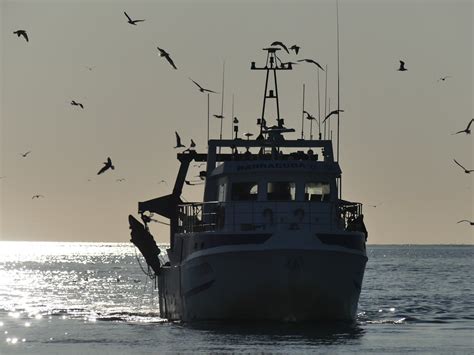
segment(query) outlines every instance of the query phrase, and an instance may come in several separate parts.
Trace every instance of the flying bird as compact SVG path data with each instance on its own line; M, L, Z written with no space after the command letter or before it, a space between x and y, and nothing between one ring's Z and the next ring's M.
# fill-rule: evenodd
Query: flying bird
M398 71L407 71L407 69L405 67L405 62L401 60L400 61L399 60L400 64Z
M274 41L276 42L271 43L271 46L280 46L282 48L289 54L289 51L286 45L279 41Z
M467 169L454 159L453 159L455 163L463 169L466 174L468 174L472 172L474 172L474 170L469 170Z
M24 30L18 30L13 32L15 34L19 37L23 36L28 43L29 41L29 39L26 31Z
M167 58L166 59L171 65L174 69L178 69L177 68L170 56L165 50L158 47L157 48L160 52L160 56L163 57Z
M164 184L168 185L167 181L166 181L163 179L159 181L158 184L164 183Z
M99 175L103 173L109 169L110 169L114 170L115 168L112 164L111 158L109 157L108 157L106 162L102 163L105 165L99 170L100 171L96 174Z
M72 100L71 103L71 105L76 106L77 106L81 107L81 109L84 109L84 107L82 103L79 103L74 100Z
M447 75L449 76L445 76L441 77L437 80L438 82L441 81L446 81L447 78L451 78L451 76Z
M341 112L343 112L345 111L340 109L338 110L334 110L329 113L325 118L323 121L323 124L331 115L338 114Z
M189 78L199 89L200 92L205 93L203 92L218 93L214 91L209 89L204 88L199 84L195 81L193 79Z
M455 135L461 133L471 134L471 132L470 127L473 122L474 122L474 118L472 119L471 119L466 128L466 129L459 131L455 133L452 134Z
M26 158L31 152L32 151L28 151L24 153L20 153L20 155L24 158Z
M461 220L457 222L458 224L463 222L467 222L468 223L472 226L474 226L474 222L467 220Z
M317 119L308 112L304 110L303 113L304 113L308 116L306 118L310 120L315 120Z
M124 13L128 20L128 23L132 25L136 25L138 22L142 22L146 21L142 19L143 20L132 20L126 12L124 10Z
M324 71L324 70L321 65L312 59L301 59L297 61L300 62L305 62L314 64L320 69L323 71Z
M177 142L175 147L173 148L185 148L185 146L181 143L181 139L177 132L175 132L176 139L176 143Z
M292 45L290 48L290 50L293 50L294 51L297 56L298 54L300 47L296 45Z
M37 194L33 196L32 195L32 199L36 199L35 198L39 199L40 198L44 198L44 196L40 194Z
M115 180L117 181L115 182L122 182L126 180L125 178L120 178Z
M213 116L216 118L220 119L224 119L224 116L219 114L219 115L214 114Z

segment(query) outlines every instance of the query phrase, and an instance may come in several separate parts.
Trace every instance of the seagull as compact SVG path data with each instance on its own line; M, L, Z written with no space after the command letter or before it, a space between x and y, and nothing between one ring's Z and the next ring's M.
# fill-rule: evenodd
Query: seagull
M122 182L126 180L125 178L120 178L115 180L117 181L115 182Z
M132 20L126 12L124 10L124 13L128 20L128 23L132 25L136 25L137 22L143 22L146 20Z
M98 175L102 174L110 168L110 169L114 170L115 168L112 164L111 158L109 157L108 157L106 162L103 163L104 165L99 171L97 174Z
M474 222L467 220L461 220L457 222L458 224L462 222L467 222L472 226L474 226Z
M446 81L447 78L451 78L451 76L447 75L449 76L445 76L441 77L437 80L438 82L441 81Z
M323 121L323 124L331 115L338 114L341 112L344 112L344 110L340 110L340 109L338 110L334 110L329 113L325 118Z
M283 43L279 41L274 41L276 42L271 43L271 46L280 46L282 48L289 54L289 51L285 44L283 44Z
M398 70L399 71L407 71L407 69L405 67L405 62L401 60L398 62L400 62L400 66Z
M26 158L31 152L32 151L28 151L24 153L20 153L20 155L24 158Z
M160 52L160 56L163 57L167 58L166 59L171 65L174 69L178 69L177 68L170 56L165 50L158 47L157 48Z
M379 206L383 204L383 202L380 202L380 203L373 205L369 205L369 207L377 208Z
M314 64L320 69L324 71L324 70L319 63L318 63L312 59L301 59L297 61L300 62L306 62Z
M44 198L44 196L40 194L37 194L33 196L32 195L32 199L36 199L35 198L39 199L40 198Z
M213 116L216 118L220 119L224 119L224 116L222 115L218 115L214 114Z
M463 169L465 170L463 171L467 174L472 173L470 172L474 172L474 170L469 170L464 167L458 162L454 159L453 159L455 163Z
M176 142L177 142L175 147L173 148L185 148L185 146L181 143L181 139L177 132L175 132L176 138Z
M297 56L298 54L300 47L296 45L292 45L290 48L290 50L293 50L294 51Z
M211 91L213 90L203 88L202 86L195 81L193 79L189 78L196 86L198 86L200 92L205 93L203 92L218 93L214 91Z
M302 112L304 113L308 116L306 118L310 120L315 120L316 118L309 113L310 112L304 111Z
M466 129L459 131L455 133L452 134L455 135L461 133L471 134L471 132L470 127L473 122L474 122L474 118L472 119L471 119L467 127L466 128Z
M166 181L163 179L159 181L158 184L165 183L167 185L168 185L167 181Z
M78 106L82 108L83 110L84 108L84 107L82 103L79 103L74 100L72 100L71 103L71 105L76 106Z
M13 32L15 34L19 37L23 36L28 43L29 41L29 39L26 31L24 30L18 30Z

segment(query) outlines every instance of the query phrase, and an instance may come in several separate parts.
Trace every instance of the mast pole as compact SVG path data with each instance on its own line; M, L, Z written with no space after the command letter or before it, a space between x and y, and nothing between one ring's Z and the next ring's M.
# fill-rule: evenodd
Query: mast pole
M210 126L210 94L208 91L207 96L207 142L209 142Z
M339 163L340 143L340 108L340 55L339 32L339 17L338 4L338 0L336 0L336 11L337 33L337 111L338 109L337 118L337 160Z
M302 109L302 113L301 130L301 139L304 139L304 120L305 102L305 85L303 82L303 94Z

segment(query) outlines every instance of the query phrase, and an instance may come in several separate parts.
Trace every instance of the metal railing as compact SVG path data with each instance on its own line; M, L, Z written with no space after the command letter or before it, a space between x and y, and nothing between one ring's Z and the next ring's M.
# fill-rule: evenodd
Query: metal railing
M189 233L214 231L231 232L240 232L286 230L343 230L350 228L351 224L362 214L362 204L338 200L338 203L324 202L313 202L287 201L281 202L259 201L237 201L235 202L221 202L187 203L178 206L178 233Z

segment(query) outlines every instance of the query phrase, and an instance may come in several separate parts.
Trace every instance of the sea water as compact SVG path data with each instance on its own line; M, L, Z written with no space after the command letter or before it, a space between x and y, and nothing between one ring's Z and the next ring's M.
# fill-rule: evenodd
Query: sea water
M152 281L144 273L146 266L131 244L6 242L0 242L0 354L150 354L173 353L278 353L282 354L323 353L398 353L415 352L449 354L454 353L465 354L474 352L474 310L473 279L474 271L473 246L368 246L368 261L361 294L357 319L354 323L331 324L327 323L294 324L290 323L189 324L173 323L160 318L157 292Z

